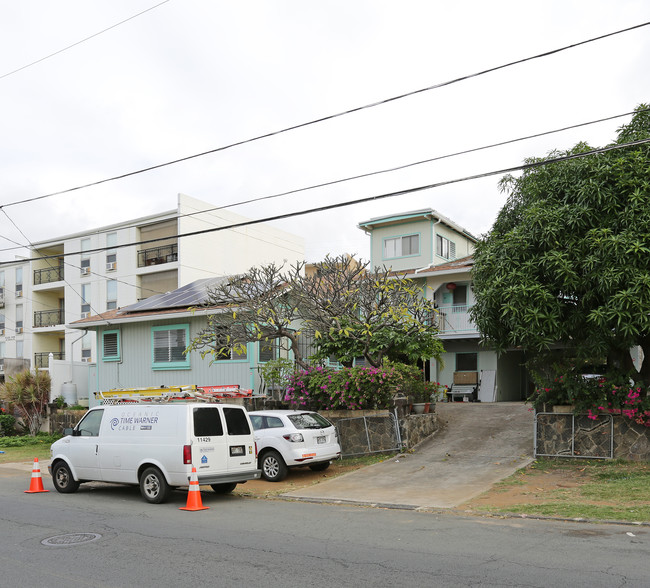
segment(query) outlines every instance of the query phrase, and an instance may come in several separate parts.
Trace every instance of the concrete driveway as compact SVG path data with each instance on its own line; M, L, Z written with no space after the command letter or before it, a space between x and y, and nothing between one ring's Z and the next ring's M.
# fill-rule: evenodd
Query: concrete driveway
M453 508L484 492L497 482L507 477L533 460L533 414L524 403L458 403L439 403L437 407L441 428L434 436L421 444L414 451L319 484L288 493L283 496L299 499L409 508Z

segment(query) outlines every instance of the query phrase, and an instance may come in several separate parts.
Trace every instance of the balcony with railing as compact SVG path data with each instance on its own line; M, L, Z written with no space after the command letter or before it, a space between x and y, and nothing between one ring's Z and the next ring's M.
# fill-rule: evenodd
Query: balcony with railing
M64 360L66 355L62 352L40 352L34 354L34 359L35 367L42 369L46 369L50 367L49 364L49 356L52 355L52 359L59 360Z
M470 316L469 311L472 305L452 305L450 306L443 306L438 308L439 334L441 338L466 337L477 337L479 333Z
M178 260L178 244L171 244L171 245L149 248L138 252L138 267L143 267L173 262Z
M33 324L34 328L55 326L64 324L65 318L64 311L59 309L60 310L54 310L34 311L34 322Z
M38 269L34 270L34 285L38 285L61 281L63 280L63 267L47 267L49 268Z

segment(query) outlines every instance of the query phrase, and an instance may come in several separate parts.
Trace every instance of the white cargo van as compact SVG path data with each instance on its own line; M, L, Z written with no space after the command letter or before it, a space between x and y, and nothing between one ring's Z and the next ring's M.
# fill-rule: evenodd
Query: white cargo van
M101 481L139 485L143 498L151 503L164 503L173 487L188 486L192 468L196 467L199 484L210 484L214 491L223 493L232 491L237 484L260 477L253 431L248 414L244 408L237 405L187 402L163 404L133 403L92 407L73 429L66 430L66 436L52 444L50 471L56 490L62 493L74 493L82 482Z

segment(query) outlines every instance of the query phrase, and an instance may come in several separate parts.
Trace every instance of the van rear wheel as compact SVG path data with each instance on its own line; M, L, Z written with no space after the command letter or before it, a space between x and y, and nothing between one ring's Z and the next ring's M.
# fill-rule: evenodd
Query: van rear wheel
M211 484L211 487L214 492L220 494L226 494L232 492L236 487L238 483L222 483L220 484Z
M171 489L161 471L155 467L148 467L142 474L140 478L140 486L141 494L148 503L159 504L166 501L170 493Z

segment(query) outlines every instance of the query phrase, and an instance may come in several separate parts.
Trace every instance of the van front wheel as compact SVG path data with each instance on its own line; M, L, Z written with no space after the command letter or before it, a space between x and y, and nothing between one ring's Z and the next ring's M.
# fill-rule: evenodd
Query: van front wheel
M143 497L148 503L159 504L165 502L169 495L171 489L161 471L155 467L148 467L142 474L140 480L140 489Z
M57 491L61 493L73 493L77 491L80 485L80 482L75 481L69 466L64 462L59 462L54 467L52 471L52 476L54 485Z

